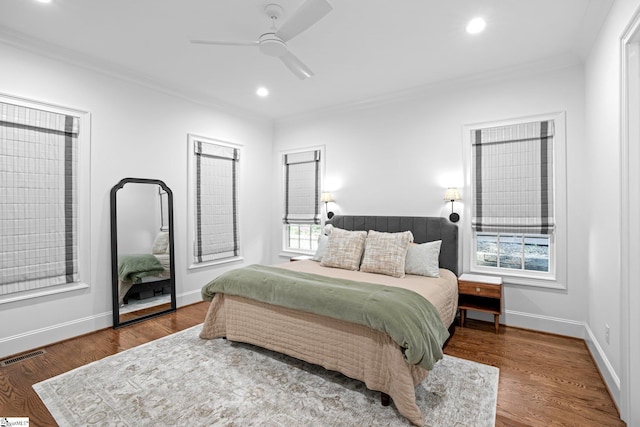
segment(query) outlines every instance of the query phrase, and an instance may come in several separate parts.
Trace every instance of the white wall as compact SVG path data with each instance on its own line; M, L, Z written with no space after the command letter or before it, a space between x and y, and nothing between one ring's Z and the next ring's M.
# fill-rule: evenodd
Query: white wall
M336 202L334 211L344 214L447 216L451 207L443 199L446 186L463 186L462 127L466 124L566 111L567 134L568 236L568 288L562 291L510 285L505 288L505 314L500 321L506 324L583 337L587 311L587 272L584 267L588 236L585 232L588 214L583 207L590 191L583 184L586 174L584 145L584 79L582 66L578 64L537 73L528 72L491 79L453 83L378 105L346 107L316 115L300 116L276 122L274 151L314 145L326 145L326 186L333 192ZM280 227L275 225L273 254L280 249ZM280 203L274 210L273 215L281 214Z
M176 281L179 305L200 300L200 289L209 279L239 263L187 272L186 248L187 166L187 133L195 133L244 145L240 204L245 263L265 262L269 259L268 230L271 218L261 207L269 205L269 182L273 166L263 161L272 155L272 121L201 105L94 71L0 44L0 93L88 111L92 116L91 157L91 262L90 289L0 305L0 357L98 329L111 326L111 304L109 194L111 187L124 177L153 178L163 180L174 192L174 210Z
M621 157L620 146L621 68L620 39L640 6L640 0L617 0L612 9L588 57L585 67L586 97L586 133L585 148L588 154L586 167L588 171L588 185L591 190L585 209L590 212L588 224L589 246L587 262L588 270L588 296L590 303L587 323L591 333L587 341L616 400L620 402L620 381L630 381L629 373L622 366L623 353L622 332L624 326L631 329L637 336L637 325L624 325L621 316L622 296L620 271L621 217L621 173ZM610 326L610 339L608 343L605 335L605 324ZM624 419L628 420L628 406L622 408ZM637 188L638 182L629 183L630 188ZM631 286L637 286L637 278L632 278ZM635 144L639 141L629 141Z

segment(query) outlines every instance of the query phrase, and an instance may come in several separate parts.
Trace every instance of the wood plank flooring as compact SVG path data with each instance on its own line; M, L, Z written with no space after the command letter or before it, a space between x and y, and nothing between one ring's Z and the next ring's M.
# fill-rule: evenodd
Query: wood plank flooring
M589 353L584 341L501 326L499 335L494 333L493 324L468 320L464 328L457 328L446 349L447 354L499 367L500 373L496 425L514 427L529 426L624 426ZM209 303L199 303L180 309L176 312L116 330L107 329L45 347L47 353L0 369L0 417L28 416L32 426L56 426L55 422L31 386L43 380L99 359L187 328L202 322Z

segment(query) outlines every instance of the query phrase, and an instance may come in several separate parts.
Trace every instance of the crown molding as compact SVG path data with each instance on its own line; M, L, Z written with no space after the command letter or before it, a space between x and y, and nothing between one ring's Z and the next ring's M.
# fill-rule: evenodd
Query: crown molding
M370 109L393 103L415 100L439 93L444 93L452 91L492 84L499 82L527 77L577 66L584 66L584 62L576 53L567 53L499 69L433 82L427 84L404 89L379 95L290 115L274 119L276 125L304 120L314 117L339 114L361 110Z
M103 61L93 56L79 53L73 50L37 39L16 31L0 27L0 43L22 50L94 72L143 87L179 99L210 108L219 109L235 115L254 120L272 120L272 118L201 93L156 78L109 62Z

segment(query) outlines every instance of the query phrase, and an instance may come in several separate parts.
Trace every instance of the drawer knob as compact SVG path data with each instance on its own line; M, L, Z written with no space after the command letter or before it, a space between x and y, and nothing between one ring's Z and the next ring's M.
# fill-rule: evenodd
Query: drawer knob
M480 293L478 292L480 292L480 288L478 287L476 288L476 292Z

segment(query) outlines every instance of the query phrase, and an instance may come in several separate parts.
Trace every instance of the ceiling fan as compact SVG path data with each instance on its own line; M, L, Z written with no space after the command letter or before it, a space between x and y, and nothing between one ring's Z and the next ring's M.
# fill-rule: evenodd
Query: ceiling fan
M315 74L289 50L286 42L309 28L332 10L332 6L325 0L306 0L295 12L278 30L275 23L283 17L283 8L277 4L267 4L263 10L271 20L272 26L270 30L262 35L255 41L227 41L205 40L189 40L194 44L248 46L258 46L261 52L269 56L278 57L291 72L301 79L309 78Z

